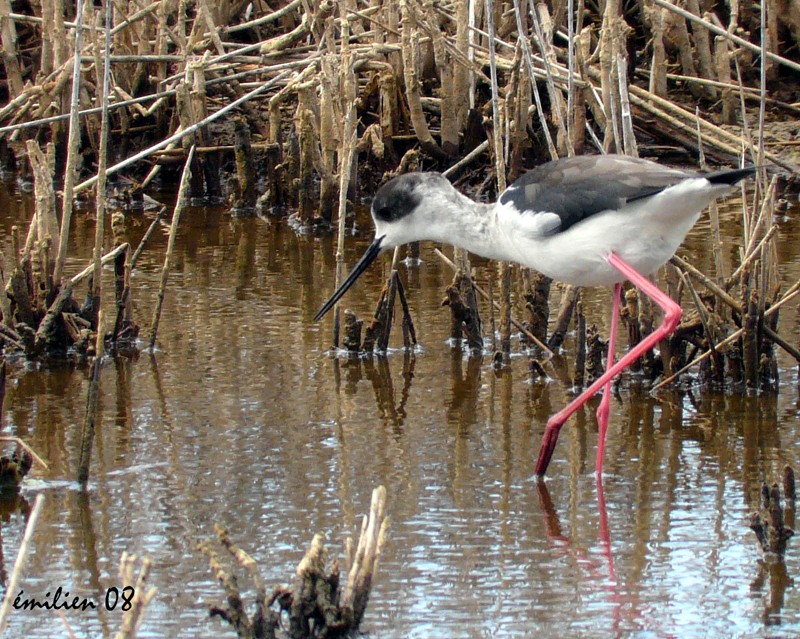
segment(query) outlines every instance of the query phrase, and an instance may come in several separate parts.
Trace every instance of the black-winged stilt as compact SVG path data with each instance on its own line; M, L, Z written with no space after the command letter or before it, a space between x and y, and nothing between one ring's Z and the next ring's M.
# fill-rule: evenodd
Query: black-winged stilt
M379 189L370 208L375 225L375 238L343 283L317 313L315 321L327 313L383 250L417 240L431 240L456 245L483 257L516 262L539 271L558 281L581 286L615 285L606 372L547 423L535 473L542 477L550 462L560 429L567 419L602 387L605 391L597 413L599 431L596 473L601 474L610 402L610 383L614 376L675 330L682 313L680 306L645 278L669 261L706 206L757 169L750 167L704 174L661 166L655 162L616 155L563 158L537 167L514 182L494 204L476 203L460 193L439 173L410 173L394 178ZM666 318L658 328L614 364L615 343L622 282L627 279L661 307Z

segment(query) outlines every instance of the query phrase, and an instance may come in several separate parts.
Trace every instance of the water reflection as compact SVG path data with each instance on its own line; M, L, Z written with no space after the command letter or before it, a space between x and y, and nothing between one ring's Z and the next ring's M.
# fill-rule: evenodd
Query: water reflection
M482 369L483 369L483 357L479 355L467 357L457 348L452 348L450 354L450 390L445 402L447 423L456 425L459 433L467 433L476 420ZM506 425L508 414L504 420L501 414L501 419ZM505 392L510 392L510 384L505 384L509 389Z
M623 636L623 614L626 621L641 627L648 624L642 624L639 619L640 613L625 586L618 583L615 567L602 478L598 477L595 482L597 506L598 538L599 548L595 551L574 543L568 534L563 533L562 526L546 484L542 482L537 483L537 489L541 511L545 520L547 539L558 554L569 557L572 563L579 568L583 581L587 582L591 593L599 598L607 598L613 613L611 624L605 634L616 637Z
M27 499L16 491L6 491L0 492L0 584L5 588L7 584L9 573L6 563L6 555L3 531L10 523L13 516L19 514L21 520L26 522L30 514L32 506ZM12 555L9 559L9 564L13 569L14 559Z
M784 561L772 558L759 560L757 573L751 584L751 588L754 593L762 594L764 605L762 619L765 626L778 626L782 624L782 617L781 613L785 605L785 596L787 588L794 585L794 579L789 576L787 567Z
M414 353L391 351L388 357L346 359L329 356L330 325L310 321L330 292L334 262L331 238L297 237L281 220L231 220L222 210L195 210L182 219L156 353L107 359L102 369L97 438L88 493L73 484L89 369L79 361L41 372L16 362L9 376L4 433L24 437L51 463L49 472L37 469L1 519L0 576L6 575L18 547L33 492L47 492L24 587L33 594L65 583L78 595L99 598L115 581L122 550L154 558L153 585L160 589L142 631L151 636L218 636L228 631L206 617L205 601L218 602L222 594L194 547L220 521L255 555L267 584L287 582L314 532L327 531L332 553L354 532L375 485L387 485L393 525L364 627L376 637L394 637L661 636L766 636L776 618L788 635L800 633L800 595L759 564L760 551L746 524L748 513L757 506L761 481L779 476L784 463L798 465L798 396L795 363L783 361L780 392L741 396L688 389L660 392L655 399L633 377L614 390L603 485L595 484L596 400L588 404L564 427L546 484L531 479L545 421L573 397L571 359L558 356L546 365L547 378L531 380L524 356L498 372L487 358L468 358L448 345L449 318L438 302L451 276L424 244L421 265L402 270L421 345ZM147 331L167 235L160 226L134 275L134 317ZM65 635L59 618L39 612L12 616L12 635L39 638ZM387 274L377 267L361 277L347 306L368 317ZM118 614L98 611L68 617L78 637L114 636ZM69 273L84 267L94 238L90 216L77 216ZM605 327L607 291L586 293L587 318ZM126 235L136 245L154 214L126 217ZM782 310L781 331L794 344L800 335L794 308ZM348 238L346 260L356 260L369 237ZM783 255L800 255L800 238L783 238ZM797 575L798 555L791 543L785 575ZM784 278L798 277L800 264L786 263ZM20 218L0 217L5 231Z
M359 382L363 380L369 381L372 387L376 406L379 414L385 423L395 428L397 435L401 434L406 414L405 407L410 394L416 360L413 352L405 351L403 354L402 369L399 376L402 381L402 386L398 397L395 391L391 366L391 360L383 355L333 357L334 377L337 390L351 397L356 395ZM344 371L345 384L343 390L341 385L342 373Z

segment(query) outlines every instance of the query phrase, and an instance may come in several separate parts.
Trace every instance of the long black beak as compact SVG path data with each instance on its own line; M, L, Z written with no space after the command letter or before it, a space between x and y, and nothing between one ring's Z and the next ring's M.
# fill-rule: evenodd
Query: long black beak
M345 280L334 293L331 297L322 307L315 316L314 321L319 321L339 300L355 282L362 273L367 269L380 253L385 235L375 238Z

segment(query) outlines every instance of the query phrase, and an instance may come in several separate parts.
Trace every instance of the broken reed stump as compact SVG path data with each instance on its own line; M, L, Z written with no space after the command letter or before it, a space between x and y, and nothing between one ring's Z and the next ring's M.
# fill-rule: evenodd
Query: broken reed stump
M378 332L377 347L380 352L387 352L394 315L394 309L399 283L399 277L394 269L387 283L388 290L385 298L385 312L383 316L385 320L381 331Z
M451 325L450 336L453 344L460 347L465 335L468 351L481 353L483 349L482 327L478 308L475 288L471 274L471 267L468 252L464 249L454 246L453 259L455 271L452 283L446 290L446 296L441 306L449 306L451 313Z
M540 342L547 342L548 323L550 311L549 300L552 279L538 272L525 269L523 277L526 283L524 297L526 309L530 312L530 317L526 327Z
M219 617L232 625L241 639L263 639L285 636L293 639L332 638L350 636L357 632L365 614L371 588L387 533L388 521L386 514L386 489L381 486L373 491L369 515L363 518L357 546L353 548L351 538L347 542L347 557L350 568L343 584L337 559L328 566L328 551L320 534L315 535L310 547L298 565L292 586L275 586L269 596L259 570L253 558L233 542L227 530L219 524L215 526L217 540L228 552L236 563L247 572L256 590L252 613L248 614L235 572L224 567L210 540L200 543L198 548L208 559L210 568L225 591L227 603L225 607L211 606L209 610L212 617Z
M481 322L477 304L477 298L471 277L459 270L454 277L453 281L446 291L446 297L442 302L442 306L448 306L451 312L452 324L451 336L455 339L460 339L465 336L468 349L472 351L483 352L483 342Z
M31 454L24 449L18 448L10 456L6 455L0 456L0 494L4 491L18 491L22 482L32 467L33 463L33 458Z
M624 303L621 307L620 312L620 318L628 331L628 341L629 349L633 348L641 342L643 336L641 326L639 319L639 298L637 289L633 287L625 291L624 296ZM641 369L641 358L638 358L631 363L629 369L633 372L639 372Z
M490 303L490 323L493 340L496 332L496 325L494 317L494 311L501 311L501 304L488 292L472 281L472 286L475 292ZM537 339L524 325L513 317L510 317L511 324L521 332L529 342L535 345L544 352L547 356L552 357L554 352L546 345ZM434 253L446 264L455 271L458 271L456 264L447 257L438 249L434 249ZM492 280L490 277L490 291L492 291Z
M363 320L358 319L356 315L351 310L346 309L344 313L344 332L343 347L348 351L355 353L359 352L361 348L361 339L363 324Z
M96 339L100 297L94 277L102 265L115 259L115 287L118 316L114 337L126 337L131 344L139 328L130 319L129 291L130 276L124 270L128 245L123 243L101 258L98 243L92 265L71 278L55 278L56 271L54 239L60 235L53 181L54 146L49 143L45 153L30 139L26 146L34 178L35 208L24 244L20 243L18 227L12 228L13 267L3 290L3 322L0 328L0 334L5 343L24 352L29 359L44 358L54 355L60 357L70 353L90 354ZM82 307L72 295L78 284L88 277L90 282L86 300Z
M359 349L352 338L344 347L349 351L360 351L368 354L376 350L382 353L387 350L394 316L395 298L400 301L402 313L402 327L405 350L411 349L417 344L416 333L405 294L404 287L397 271L393 270L383 288L372 319L364 331L364 338ZM345 313L346 330L350 330L353 336L357 330L360 338L361 324L364 324L348 309ZM351 316L348 320L348 312Z
M131 283L132 260L129 250L124 250L114 260L114 274L115 294L116 316L111 337L111 343L118 349L125 347L133 348L139 333L139 327L133 320L131 316L131 306L130 302L131 294Z
M788 465L784 467L783 480L783 507L781 503L781 488L776 482L769 486L764 482L760 491L761 511L750 514L749 527L755 534L764 556L758 560L758 571L751 583L751 590L760 593L768 583L768 594L765 598L762 618L765 625L774 625L780 623L780 613L785 603L785 592L794 582L788 571L785 558L788 541L794 534L796 496L794 470Z
M573 376L573 387L580 388L584 387L586 368L587 340L587 333L586 320L583 311L583 306L582 302L579 298L575 306L575 333L576 347L575 364Z
M7 490L15 491L19 489L21 482L31 469L33 462L33 456L25 449L18 447L11 456L4 455L0 457L0 492ZM0 367L0 426L2 426L2 419L5 395L7 366L4 359Z
M154 587L146 588L152 565L151 561L147 556L143 559L139 572L135 574L136 556L123 552L120 560L119 575L121 592L132 592L128 606L120 606L123 612L120 628L115 639L135 639L142 624L147 607L158 590Z
M761 492L761 512L755 512L750 515L749 527L754 532L765 555L771 555L782 561L785 555L788 541L795 533L793 529L786 525L784 509L782 505L781 488L778 483L774 483L770 486L763 482ZM795 500L795 489L794 472L792 468L788 466L784 468L784 482L783 491L786 504L786 510L791 512L791 519L794 520Z
M600 377L605 371L603 360L606 350L606 344L600 336L599 332L596 325L592 324L586 329L586 362L585 366L586 374L586 384L590 385Z
M575 306L580 296L580 288L570 285L566 285L562 290L561 300L558 314L552 331L547 343L548 348L555 352L562 345L570 323Z
M257 198L255 166L253 159L253 153L249 128L244 120L240 118L236 120L234 151L236 170L234 184L234 191L231 206L232 215L241 217L254 215L256 211L256 202Z

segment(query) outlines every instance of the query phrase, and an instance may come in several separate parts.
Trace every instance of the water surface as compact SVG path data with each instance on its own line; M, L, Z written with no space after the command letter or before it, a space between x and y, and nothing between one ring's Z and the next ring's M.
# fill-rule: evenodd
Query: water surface
M753 395L669 391L652 398L636 383L624 384L612 404L603 488L596 484L593 472L597 438L595 418L587 409L564 428L545 484L532 477L546 418L570 400L571 360L547 364L548 381L530 381L526 357L514 357L508 370L495 371L489 357L469 359L448 344L449 313L439 306L452 275L425 243L420 266L402 268L421 347L404 355L398 330L389 356L353 361L330 356L331 318L315 324L311 319L333 289L333 238L299 237L280 219L235 220L220 209L193 209L183 215L155 353L106 359L101 375L100 416L88 492L74 484L89 366L73 362L45 370L16 361L10 369L3 433L23 437L50 463L50 471L36 469L19 496L2 502L0 582L7 584L29 509L38 492L47 495L22 585L27 596L41 597L58 587L101 604L98 610L63 612L77 637L111 637L119 626L120 612L102 609L109 588L120 586L117 570L122 551L153 558L152 585L158 588L141 630L142 637L235 637L225 624L208 618L207 604L223 604L223 594L194 545L212 536L215 522L228 526L234 539L257 559L266 584L288 583L314 532L325 532L333 555L356 530L375 486L387 486L392 526L363 627L375 637L788 637L800 635L800 598L795 587L780 593L746 524L764 479L777 480L785 463L799 467L797 365L783 357L780 393ZM134 316L146 335L155 301L168 227L164 223L134 273ZM65 624L52 610L15 611L8 636L39 638L69 635ZM364 275L345 302L363 317L369 315L388 270L385 259ZM95 231L90 213L75 215L69 275L86 266ZM3 236L30 217L31 201L12 182L1 195ZM800 276L800 236L784 221L778 239L785 282ZM610 292L601 289L587 295L587 316L606 330ZM681 252L703 262L708 228L701 222ZM782 310L780 332L794 344L800 334L796 303ZM347 262L352 264L369 241L369 223L361 217L359 231L348 240ZM733 263L740 226L734 211L725 212L726 258ZM153 215L129 214L125 231L137 243ZM786 564L789 576L798 574L798 544L791 542ZM488 265L478 260L478 277L486 284Z

